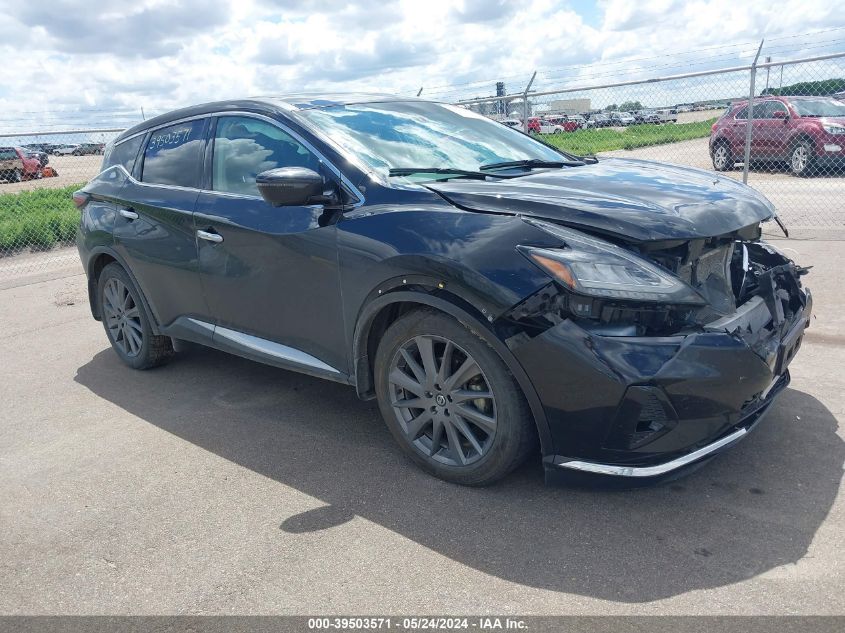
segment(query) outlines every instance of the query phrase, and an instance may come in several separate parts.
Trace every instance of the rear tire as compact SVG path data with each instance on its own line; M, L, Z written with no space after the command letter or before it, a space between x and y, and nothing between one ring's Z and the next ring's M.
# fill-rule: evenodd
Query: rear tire
M98 280L98 296L102 321L109 341L120 359L131 368L142 370L158 366L166 362L174 354L170 337L153 334L150 321L140 297L140 293L124 269L118 263L111 263L103 269Z
M520 388L502 360L492 347L469 328L446 314L429 310L418 310L405 315L391 325L382 337L375 358L376 389L381 412L390 431L404 452L426 472L444 480L461 485L480 486L491 484L508 474L538 448L537 433L529 407Z
M23 178L22 176L22 172L16 169L12 171L11 178L11 182L21 182Z
M720 141L716 143L713 151L712 162L715 171L729 171L734 168L735 162L732 156L729 143L725 141Z

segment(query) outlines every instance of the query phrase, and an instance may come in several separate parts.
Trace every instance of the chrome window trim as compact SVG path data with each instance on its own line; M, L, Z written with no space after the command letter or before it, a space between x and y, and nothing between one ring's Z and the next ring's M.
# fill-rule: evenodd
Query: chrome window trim
M229 116L241 116L258 119L275 126L291 136L315 155L322 164L326 165L335 176L339 178L342 185L356 201L347 205L353 209L366 203L363 195L334 164L330 161L314 146L293 129L276 119L259 113L235 110L236 111L218 111L177 119L147 128L128 137L115 144L115 146L143 134L181 123L198 119ZM182 191L194 191L253 200L264 200L261 196L219 191L193 187L184 187L180 186L145 182L136 179L121 166L116 165L100 172L98 176L115 167L121 167L126 175L134 184L150 187L157 187ZM146 147L142 147L140 151L145 151ZM212 144L215 139L211 137Z

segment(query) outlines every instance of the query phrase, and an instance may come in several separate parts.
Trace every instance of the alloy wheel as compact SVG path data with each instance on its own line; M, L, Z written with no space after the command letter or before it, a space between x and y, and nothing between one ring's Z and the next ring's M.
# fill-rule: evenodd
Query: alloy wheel
M144 335L141 320L140 310L128 288L120 279L112 277L106 283L103 289L103 310L105 322L115 346L119 348L127 357L134 357L139 354L143 345Z
M791 165L793 173L800 174L806 169L809 159L809 154L805 145L799 144L793 151L791 159Z
M474 358L451 340L440 336L425 335L414 337L400 346L392 360L388 377L390 399L394 414L407 440L424 455L441 463L452 466L464 466L474 463L487 454L493 443L497 427L496 401L489 381Z
M727 163L728 159L728 152L727 148L724 144L720 144L715 148L714 153L714 162L716 169L720 170L724 169Z

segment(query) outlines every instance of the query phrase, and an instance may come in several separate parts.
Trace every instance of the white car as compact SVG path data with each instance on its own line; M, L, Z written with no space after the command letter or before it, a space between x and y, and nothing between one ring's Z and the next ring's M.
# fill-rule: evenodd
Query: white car
M80 146L78 145L66 145L58 147L53 150L53 155L59 156L62 155L71 155L74 151L78 150Z
M555 120L551 120L541 119L539 122L540 134L556 134L565 132L564 126Z

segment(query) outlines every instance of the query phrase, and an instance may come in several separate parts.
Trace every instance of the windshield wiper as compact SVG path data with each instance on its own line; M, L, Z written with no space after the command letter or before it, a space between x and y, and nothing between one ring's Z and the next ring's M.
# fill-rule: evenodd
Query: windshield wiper
M489 174L478 171L465 170L454 168L432 167L401 167L397 168L392 168L388 171L389 176L405 176L417 174L443 174L452 175L457 177L477 179L483 180L489 177L500 178L509 178L514 176L507 176L496 174Z
M568 160L556 161L540 159L527 159L525 160L507 161L487 164L480 166L480 170L484 171L514 167L539 168L546 167L550 168L573 167L582 166L586 164L583 160Z

